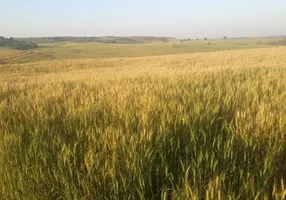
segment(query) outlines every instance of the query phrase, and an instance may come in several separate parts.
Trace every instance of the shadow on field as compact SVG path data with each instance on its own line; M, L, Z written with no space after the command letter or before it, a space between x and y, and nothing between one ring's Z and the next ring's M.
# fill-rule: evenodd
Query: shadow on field
M30 116L20 111L24 104L15 105L15 110L11 111L5 120L9 134L1 143L1 179L5 184L5 189L10 191L10 199L31 199L31 197L39 199L100 199L190 199L197 197L201 199L229 199L253 199L256 195L253 191L261 191L260 195L266 196L271 200L274 185L277 191L283 187L281 179L285 181L286 148L284 141L278 142L275 137L267 139L244 134L239 131L235 113L235 106L220 104L217 112L213 115L212 110L206 110L204 115L199 115L186 121L181 119L174 113L168 113L169 120L159 110L146 125L133 109L124 112L124 116L106 100L99 104L84 108L82 94L93 89L83 85L80 90L76 90L76 85L66 84L62 95L47 100L40 113L33 107L29 108ZM77 110L81 105L83 110Z

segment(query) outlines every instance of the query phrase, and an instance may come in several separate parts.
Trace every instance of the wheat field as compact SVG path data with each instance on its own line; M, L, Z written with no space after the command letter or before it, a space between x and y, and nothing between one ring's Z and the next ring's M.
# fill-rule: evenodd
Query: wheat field
M271 199L282 200L286 198L286 52L286 47L251 49L166 56L131 58L105 58L62 60L9 65L0 65L0 199L80 199L84 200L99 199L160 199L164 200L195 199Z

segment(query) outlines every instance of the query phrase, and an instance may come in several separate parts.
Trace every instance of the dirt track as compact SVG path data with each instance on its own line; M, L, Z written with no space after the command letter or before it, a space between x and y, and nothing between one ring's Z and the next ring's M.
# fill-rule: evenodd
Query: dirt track
M14 59L26 56L29 56L35 54L35 52L26 52L28 53L24 53L16 56L8 57L9 58L0 59L0 62L2 62Z

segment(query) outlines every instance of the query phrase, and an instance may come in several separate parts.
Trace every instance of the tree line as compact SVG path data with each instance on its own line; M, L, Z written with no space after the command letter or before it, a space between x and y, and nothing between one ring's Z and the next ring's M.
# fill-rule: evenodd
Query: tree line
M38 48L38 45L36 43L29 41L22 41L16 40L12 37L8 38L6 38L2 36L0 36L0 47L4 47L20 50L25 50L34 48Z

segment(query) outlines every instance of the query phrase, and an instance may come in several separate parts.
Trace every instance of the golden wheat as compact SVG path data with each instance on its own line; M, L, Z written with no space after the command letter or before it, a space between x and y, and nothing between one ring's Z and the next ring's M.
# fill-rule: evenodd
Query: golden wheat
M286 177L286 146L285 142L286 128L286 48L275 48L214 52L167 56L120 59L79 59L9 65L0 65L0 130L2 137L0 144L0 195L5 199L256 199L284 199L286 195L285 185Z

